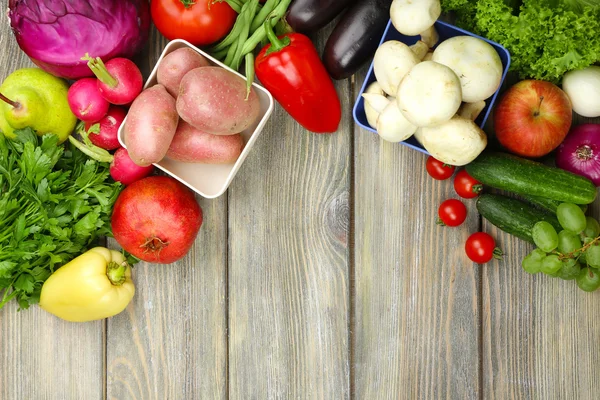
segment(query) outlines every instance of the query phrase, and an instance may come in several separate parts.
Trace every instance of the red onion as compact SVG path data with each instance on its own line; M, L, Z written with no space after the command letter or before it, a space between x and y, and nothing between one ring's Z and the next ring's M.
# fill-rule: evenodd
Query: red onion
M573 128L558 148L556 156L556 165L560 168L585 177L591 180L596 186L600 186L600 124L583 124Z

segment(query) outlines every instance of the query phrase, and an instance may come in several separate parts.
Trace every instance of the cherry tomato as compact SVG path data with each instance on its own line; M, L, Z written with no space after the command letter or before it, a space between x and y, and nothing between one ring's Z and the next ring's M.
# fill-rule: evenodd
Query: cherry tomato
M455 168L454 166L447 165L431 156L429 156L426 162L426 169L428 173L433 179L440 180L445 180L451 177L454 172Z
M480 193L482 189L482 184L469 175L466 170L463 169L457 173L455 177L453 182L455 190L458 195L463 198L473 198L477 197Z
M484 232L476 232L469 236L465 245L465 251L470 260L476 263L483 264L488 262L493 258L499 258L501 253L496 247L494 238L490 235Z
M460 200L454 199L449 199L442 202L438 210L439 221L444 225L452 227L458 226L462 224L465 220L467 215L467 210L464 204Z
M151 15L154 23L161 34L170 40L178 38L186 40L195 45L200 46L209 45L223 38L231 29L238 14L225 2L213 2L213 0L151 0Z

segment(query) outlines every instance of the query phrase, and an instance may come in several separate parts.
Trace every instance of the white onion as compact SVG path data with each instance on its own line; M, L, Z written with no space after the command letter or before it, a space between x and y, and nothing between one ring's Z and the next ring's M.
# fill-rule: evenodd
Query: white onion
M578 114L585 117L600 117L600 66L590 66L580 70L571 71L565 74L563 78L562 88L570 99L574 110Z

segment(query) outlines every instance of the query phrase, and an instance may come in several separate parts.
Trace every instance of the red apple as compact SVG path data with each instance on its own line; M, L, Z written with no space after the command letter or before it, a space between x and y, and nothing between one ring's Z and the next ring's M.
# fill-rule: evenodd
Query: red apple
M564 139L569 131L572 121L572 107L568 96L557 86L549 82L538 80L524 80L514 85L504 94L495 110L494 125L496 136L502 146L512 153L525 157L537 158L545 155L557 148Z

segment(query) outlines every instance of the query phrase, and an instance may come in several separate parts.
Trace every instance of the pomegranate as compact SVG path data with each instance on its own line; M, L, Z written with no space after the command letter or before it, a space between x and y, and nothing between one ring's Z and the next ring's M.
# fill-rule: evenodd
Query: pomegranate
M194 196L193 192L173 178L164 176L150 176L134 182L124 189L119 196L114 206L111 222L114 237L125 250L142 260L154 263L167 264L174 262L185 256L192 246L202 224L202 211Z

